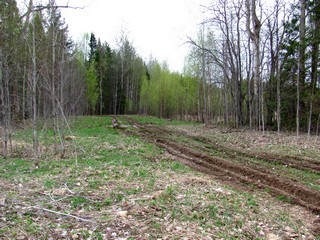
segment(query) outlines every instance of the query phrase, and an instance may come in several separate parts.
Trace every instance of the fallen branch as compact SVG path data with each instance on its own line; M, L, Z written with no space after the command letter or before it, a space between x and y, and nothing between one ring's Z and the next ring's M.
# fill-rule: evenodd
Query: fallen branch
M69 188L66 183L64 184L69 193L74 194L72 195L76 194L76 193L69 189Z
M53 199L51 195L49 195L49 196L51 200L52 201L48 203L55 203L63 200L73 195L69 195L59 199Z
M120 124L122 123L119 123L117 119L114 117L112 119L112 128L117 129L124 130L128 127Z
M79 221L88 222L95 223L97 222L87 219L83 218L73 215L60 212L55 211L48 209L35 206L30 206L30 208L31 208L44 211L52 213L59 215L60 215L73 218L79 220Z

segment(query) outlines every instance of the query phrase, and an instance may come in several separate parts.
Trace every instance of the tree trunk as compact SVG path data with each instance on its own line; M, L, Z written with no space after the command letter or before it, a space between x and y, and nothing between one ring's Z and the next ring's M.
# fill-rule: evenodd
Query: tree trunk
M312 12L314 24L312 42L312 49L311 58L312 56L311 63L311 84L310 103L308 121L308 138L310 137L311 131L312 119L313 107L313 103L314 93L316 86L318 74L318 70L319 52L319 44L320 32L319 34L320 28L320 24L319 1L316 1L317 6L315 8L313 14Z
M319 113L318 117L316 131L316 136L319 136L319 129L320 119L320 115Z
M52 76L51 81L51 90L50 88L51 95L52 109L53 119L53 124L54 144L54 150L56 155L58 152L57 133L58 135L58 115L56 103L56 98L55 100L56 95L55 80L56 76L55 75L56 55L56 47L55 49L56 44L55 27L53 22L52 37L52 61L51 72Z
M256 127L260 122L259 115L260 117L259 106L259 93L260 71L260 37L261 23L256 14L256 0L252 0L250 5L249 0L246 0L247 16L247 30L252 41L254 46L254 67L253 88L253 107L254 123ZM253 30L254 31L251 30L250 25L251 18L252 18Z
M240 9L239 7L239 11L237 14L237 50L238 60L237 58L238 64L238 79L237 83L238 93L238 121L241 127L243 124L243 114L242 103L243 99L242 88L242 70L241 51L241 46L240 26Z
M102 82L102 71L100 66L100 75L99 88L100 92L99 90L100 98L100 109L99 114L102 115L103 105L102 106L103 101L103 97Z
M201 112L201 95L200 78L199 78L197 86L197 105L198 121L200 122L202 121Z
M4 63L3 65L4 58L3 53L1 47L0 50L0 85L1 103L1 107L0 116L2 121L1 122L2 127L3 125L2 134L2 139L3 139L2 143L3 147L2 151L2 155L4 159L7 158L7 138L6 131L7 133L6 124L6 110L5 99L4 80L4 73L3 68L4 70Z
M202 29L202 37L201 41L202 47L201 55L202 61L202 78L201 76L202 82L202 104L203 108L201 109L202 111L202 121L203 123L207 123L207 109L206 84L206 68L205 70L206 65L205 58L204 43L205 39L204 32L204 26Z
M260 81L260 96L261 112L261 117L262 131L264 135L265 132L265 125L264 110L264 92L263 83L264 82Z
M22 86L22 119L23 123L25 123L26 115L26 80L27 76L26 72L27 73L26 67L25 65L24 70Z
M37 100L36 96L37 84L37 73L36 66L37 68L36 55L36 51L35 30L35 26L34 21L35 17L33 3L32 6L33 23L32 34L32 81L31 79L32 89L31 93L32 101L32 108L33 112L32 117L32 129L33 149L34 158L37 162L38 160L38 146L37 127Z
M252 129L252 99L251 90L252 92L251 83L251 68L252 64L251 53L251 49L250 38L248 38L248 52L246 58L247 56L247 121L249 121L249 128Z
M228 110L227 94L226 77L224 76L225 81L224 79L223 97L224 111L224 124L225 126L229 125Z
M252 18L254 30L252 37L253 37L254 47L255 64L254 65L254 80L253 78L254 84L254 106L255 114L254 112L255 117L256 117L260 115L259 110L259 92L260 72L260 34L261 24L256 14L255 4L255 0L252 0ZM255 118L256 125L259 121L259 116L257 120Z
M277 130L278 134L280 134L281 122L281 93L280 86L281 80L280 76L281 72L280 65L280 51L279 32L279 22L278 24L279 18L278 19L279 9L279 1L277 0L276 5L277 3L276 8L277 13L276 16L276 30L277 48L277 52L276 56L277 62L276 60L277 66L277 73L276 77L277 85L276 91L277 99L277 109L276 113L277 121Z
M301 87L304 81L305 69L305 20L306 4L306 0L300 0L300 5L301 9L300 16L299 37L299 54L298 67L298 71L296 91L296 96L297 100L296 107L296 134L297 138L299 136L300 120L300 95Z

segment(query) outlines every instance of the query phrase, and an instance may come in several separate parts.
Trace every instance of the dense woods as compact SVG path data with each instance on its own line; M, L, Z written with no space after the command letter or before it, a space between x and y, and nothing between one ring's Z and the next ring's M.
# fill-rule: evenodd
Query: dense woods
M0 107L3 148L3 157L8 155L13 127L23 122L31 122L33 127L33 139L35 158L37 154L37 131L40 125L51 128L57 138L57 151L63 151L63 137L68 125L68 117L87 114L147 114L161 117L200 121L206 123L217 123L237 127L245 126L261 130L286 130L305 131L311 134L318 134L320 117L319 45L320 23L320 5L318 0L308 1L302 0L291 3L279 0L271 4L255 0L214 0L211 5L204 7L205 16L196 38L185 38L191 49L185 61L185 68L183 73L172 72L166 63L160 63L155 59L143 60L136 51L132 43L125 34L119 37L117 48L111 48L107 42L102 42L94 33L85 34L81 43L75 43L68 34L67 24L61 15L60 8L66 6L57 6L54 0L50 0L39 5L30 0L24 12L18 9L16 0L5 0L0 2Z

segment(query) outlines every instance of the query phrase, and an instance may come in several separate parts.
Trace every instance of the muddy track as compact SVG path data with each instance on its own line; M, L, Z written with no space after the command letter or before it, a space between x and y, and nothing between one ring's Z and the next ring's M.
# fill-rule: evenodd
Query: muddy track
M320 214L320 192L309 188L294 180L275 174L268 169L261 166L258 167L254 165L246 165L242 163L237 163L225 158L211 156L205 153L205 151L188 147L180 143L173 141L169 136L176 133L157 126L140 124L129 118L127 118L130 123L133 124L139 128L138 133L147 140L163 148L175 158L179 161L197 170L211 175L224 182L229 183L234 186L244 187L248 189L252 188L254 186L267 191L274 196L281 196L293 203L303 206L317 214ZM275 161L278 160L278 156L272 157L271 155L271 161ZM265 160L265 158L269 159L269 156L262 155L261 159ZM239 154L248 157L252 157L252 155L246 155L246 153ZM206 139L201 139L201 141L206 141ZM257 158L256 153L253 157ZM298 163L294 163L298 166L299 167ZM232 156L235 158L238 156Z
M216 150L223 153L228 156L234 158L239 158L240 156L249 158L253 158L267 162L284 165L288 167L295 168L299 170L305 170L316 173L320 173L320 161L312 159L305 158L294 156L284 156L276 154L272 154L264 152L254 152L254 153L246 151L242 151L238 149L227 147L223 145L217 143L205 137L201 136L193 136L188 134L184 134L176 130L169 130L159 127L158 126L159 131L165 133L185 136L201 143L209 144L212 150ZM152 129L155 131L157 131L155 126L149 126L148 129Z
M272 154L264 152L254 152L256 153L241 151L237 149L231 149L216 143L204 137L194 137L194 139L200 142L209 144L213 148L219 150L217 151L222 151L231 157L244 156L242 157L254 158L267 162L284 165L290 167L295 168L301 170L307 170L316 173L320 173L320 161L304 158L288 156L283 156L276 154Z
M241 183L252 184L260 188L269 190L272 194L277 196L279 195L286 196L291 202L299 204L317 213L320 213L320 192L314 191L297 182L292 181L292 180L269 173L259 171L249 166L245 166L241 164L234 163L225 159L209 156L207 155L173 142L169 142L165 140L160 139L156 141L156 144L166 149L170 154L179 157L181 155L189 161L189 166L194 167L200 166L206 169L208 169L210 174L228 179L228 181L237 181Z
M154 134L157 133L172 135L172 134L177 135L182 135L189 138L201 143L210 144L210 151L215 150L221 152L228 157L236 159L243 157L250 159L256 159L275 164L279 165L283 165L287 167L294 168L300 170L304 170L309 171L315 173L320 173L320 161L305 158L288 156L284 156L276 154L272 154L264 152L256 152L254 153L233 148L229 148L213 141L205 137L201 136L194 136L182 133L176 130L168 130L162 127L158 127L151 125L141 125L140 123L140 127L142 127L147 131ZM132 124L132 119L127 118ZM139 123L133 122L137 125ZM202 149L205 151L207 149Z

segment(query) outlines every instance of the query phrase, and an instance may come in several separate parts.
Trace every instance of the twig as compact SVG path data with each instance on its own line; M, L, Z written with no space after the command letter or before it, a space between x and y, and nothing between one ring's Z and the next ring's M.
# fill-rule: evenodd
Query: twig
M19 228L19 231L28 239L29 239L28 235L22 230Z
M69 189L69 186L68 188L67 183L65 183L65 186L69 193L73 194L74 195L77 193ZM86 199L91 202L97 203L97 202L88 198L84 196L79 196Z
M142 198L128 199L131 201L144 201L152 199L151 197L144 197L146 198Z
M61 201L73 195L69 195L59 199L55 199L51 197L53 196L50 195L49 196L51 200L52 201L48 203L55 203L59 201Z
M76 194L76 193L69 189L69 188L65 182L65 186L69 193L70 192L72 194Z
M68 217L74 218L80 221L95 223L97 222L87 219L86 219L73 215L60 212L58 212L48 209L35 206L30 206L30 208L32 208L48 212L53 213L58 215L62 215Z

